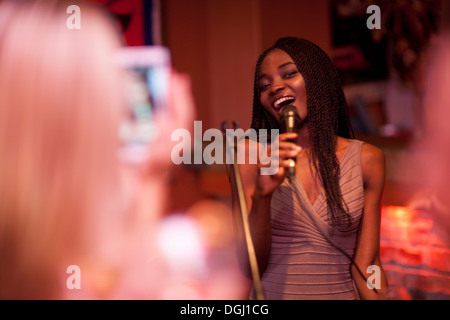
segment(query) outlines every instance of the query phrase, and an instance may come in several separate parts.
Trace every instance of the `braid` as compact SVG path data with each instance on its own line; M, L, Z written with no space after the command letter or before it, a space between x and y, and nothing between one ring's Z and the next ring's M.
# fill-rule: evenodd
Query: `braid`
M251 128L256 129L258 133L260 129L280 129L280 126L278 122L266 109L261 106L259 96L260 94L258 88L258 77L260 73L261 64L265 57L274 48L269 48L262 53L257 61L254 81L253 100L253 104L252 119Z
M352 219L346 210L339 183L340 167L336 155L337 136L348 138L353 138L353 133L349 119L348 106L343 91L340 79L336 69L326 53L316 45L306 40L292 37L280 38L272 47L264 51L258 59L255 71L252 124L253 129L279 129L279 124L275 118L269 114L260 102L257 82L262 61L268 53L275 49L281 49L290 55L304 79L307 96L307 109L310 128L310 135L313 164L324 189L332 223L335 227L342 228L350 225Z

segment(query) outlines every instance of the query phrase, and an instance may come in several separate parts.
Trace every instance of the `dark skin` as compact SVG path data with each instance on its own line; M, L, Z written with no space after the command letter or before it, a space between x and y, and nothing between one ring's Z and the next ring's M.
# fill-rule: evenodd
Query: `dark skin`
M267 55L261 65L261 72L262 76L259 80L261 103L278 121L283 104L278 102L288 99L290 104L295 106L303 122L298 133L283 133L279 135L279 148L271 152L278 152L279 158L279 168L275 175L261 175L260 170L263 165L246 163L239 166L248 212L249 223L260 273L264 271L270 257L272 237L271 230L270 202L273 193L281 184L286 176L288 166L296 165L296 175L303 187L312 205L323 190L312 162L308 117L307 118L306 93L304 79L288 54L278 48ZM355 262L366 277L371 276L365 272L368 266L373 265L379 266L381 271L381 288L377 293L366 286L366 279L363 279L353 265L351 271L361 299L382 299L387 288L387 282L381 263L379 253L380 231L381 205L385 179L385 157L381 150L370 144L364 143L362 149L362 173L364 182L364 209L354 257ZM235 223L238 237L239 260L244 271L250 276L248 257L238 210L235 210ZM336 155L339 162L349 145L348 139L337 137ZM256 142L245 141L245 148L254 149L258 147ZM238 208L236 195L233 193L233 200L234 208ZM297 158L293 165L291 158ZM289 142L293 138L295 143Z

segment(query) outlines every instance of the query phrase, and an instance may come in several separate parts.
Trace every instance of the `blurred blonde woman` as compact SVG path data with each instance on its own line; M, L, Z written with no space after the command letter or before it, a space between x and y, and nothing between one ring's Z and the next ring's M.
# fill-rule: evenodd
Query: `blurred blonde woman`
M109 20L93 8L81 5L83 27L79 30L69 30L66 25L68 3L53 1L3 1L0 5L0 262L0 298L26 299L39 298L59 298L68 265L82 263L81 254L94 243L94 229L103 214L116 215L123 205L120 194L117 158L117 129L122 107L120 96L120 76L112 58L120 43Z
M228 241L233 230L224 223L231 219L227 208L213 202L202 202L180 214L166 215L172 146L179 143L170 141L174 129L187 128L193 123L194 105L188 77L174 72L170 76L168 113L155 113L154 122L158 133L149 145L149 157L138 163L123 161L118 134L127 101L123 84L124 75L116 63L117 52L121 45L114 22L96 8L78 3L81 14L81 29L69 29L65 23L70 16L66 9L76 1L11 1L0 1L0 299L230 299L242 297L243 287L242 278L229 255Z
M164 209L167 175L170 163L170 132L191 121L193 106L188 79L178 74L171 76L171 118L157 114L155 122L159 125L159 138L150 146L155 150L147 161L135 166L123 163L118 156L118 128L124 112L123 74L116 64L116 55L121 43L113 21L95 7L79 3L81 22L81 29L69 29L65 23L70 16L66 9L76 2L46 1L1 1L0 7L0 299L131 298L156 298L160 283L151 279L161 277L162 268L149 266L155 241L146 241ZM79 267L81 281L79 290L67 287L67 281L78 272L68 267L73 265ZM143 273L132 276L136 269Z

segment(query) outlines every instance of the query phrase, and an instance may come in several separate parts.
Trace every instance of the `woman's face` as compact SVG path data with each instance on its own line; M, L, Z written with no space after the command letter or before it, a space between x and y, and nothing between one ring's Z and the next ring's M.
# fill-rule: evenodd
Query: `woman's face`
M304 80L292 58L284 51L279 49L275 49L268 54L261 63L260 76L258 80L258 86L260 94L260 101L264 108L279 121L281 112L284 106L291 105L296 107L302 122L307 117L307 100Z

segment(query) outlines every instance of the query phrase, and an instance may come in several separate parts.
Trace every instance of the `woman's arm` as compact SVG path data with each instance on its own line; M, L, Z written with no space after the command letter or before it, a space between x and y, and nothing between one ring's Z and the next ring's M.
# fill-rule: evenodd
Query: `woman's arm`
M286 175L285 167L290 164L288 158L297 156L301 149L293 143L283 142L286 140L296 138L297 134L279 134L280 141L279 150L271 150L271 152L279 152L279 170L273 175L260 175L260 169L265 165L257 164L249 164L249 160L242 164L238 165L239 173L241 178L248 218L250 233L251 234L257 260L258 267L260 274L264 271L270 256L272 236L270 209L271 198L274 191L283 181ZM232 196L233 218L236 237L238 258L241 269L246 276L251 277L251 271L247 248L238 195L235 189L232 186ZM246 156L251 152L258 152L258 143L246 140L245 144ZM234 187L236 180L231 167L230 182Z
M352 275L361 298L362 299L385 299L388 285L384 271L381 264L380 255L380 233L381 213L382 199L385 181L385 160L384 153L379 149L369 144L363 144L362 155L362 169L364 184L364 209L355 252L354 260L364 275L366 279L363 279L354 266L352 266ZM368 267L372 265L377 267L374 272L380 272L380 289L375 290L368 287L366 280L372 274L367 272Z

